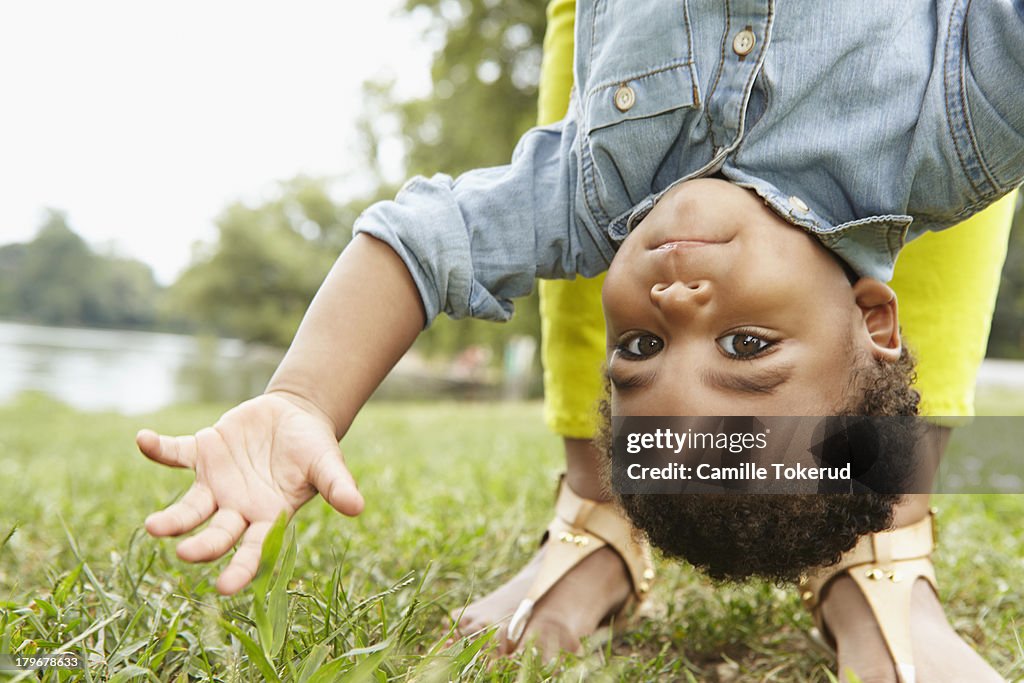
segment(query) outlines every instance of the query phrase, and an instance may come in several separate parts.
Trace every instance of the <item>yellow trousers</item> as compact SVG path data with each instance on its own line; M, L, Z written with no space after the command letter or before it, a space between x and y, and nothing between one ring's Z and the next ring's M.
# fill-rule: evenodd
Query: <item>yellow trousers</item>
M892 284L897 293L904 339L918 359L918 389L922 395L922 414L954 418L973 415L975 376L985 350L1015 203L1015 192L964 223L946 231L928 234L909 244L900 255ZM606 350L600 292L604 277L571 281L545 281L540 283L545 401L545 419L554 432L568 438L590 438L596 429L596 403L602 392L601 368ZM541 75L538 118L541 125L559 120L566 113L572 80L573 26L576 0L551 0L547 8L548 18Z

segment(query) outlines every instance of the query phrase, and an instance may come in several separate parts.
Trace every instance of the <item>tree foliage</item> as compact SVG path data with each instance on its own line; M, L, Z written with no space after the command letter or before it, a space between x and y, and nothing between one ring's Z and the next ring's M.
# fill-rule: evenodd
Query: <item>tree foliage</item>
M422 99L398 103L395 108L407 146L407 169L410 174L459 173L471 169L507 163L516 141L536 121L536 101L545 17L543 2L480 0L407 0L406 9L430 13L430 40L441 46L435 54L431 71L433 86L430 94Z
M282 186L280 197L259 206L231 205L217 221L218 242L199 248L193 263L171 290L172 313L196 322L203 328L253 341L284 345L290 340L305 309L330 266L351 235L352 222L371 200L394 196L379 165L381 145L397 136L405 155L405 175L461 172L468 169L507 163L518 137L534 123L536 88L544 23L544 4L519 0L500 2L477 0L409 0L406 9L430 14L429 38L440 45L432 66L433 88L424 99L400 102L387 82L368 83L364 88L364 111L360 129L364 159L360 165L377 186L367 199L338 204L332 200L322 180L301 178ZM539 326L535 296L519 303L516 320L510 325L439 319L417 344L426 352L450 353L472 344L490 345L497 351L512 334L537 334Z
M300 177L280 185L277 197L254 207L238 202L227 207L216 221L218 236L216 243L196 245L192 263L169 291L168 312L172 317L189 321L203 330L282 347L289 343L306 308L339 252L351 237L351 225L361 208L356 204L338 204L332 199L325 180Z
M66 214L50 208L36 236L29 243L8 245L0 248L0 316L31 322L54 325L131 328L151 327L156 323L159 288L149 267L140 262L115 255L97 253L69 227Z
M471 169L507 164L517 141L536 121L536 101L545 17L545 3L520 0L407 0L406 10L427 13L430 18L427 39L438 46L431 66L432 89L424 98L402 102L390 95L385 84L370 84L376 95L375 106L368 112L379 119L369 119L364 126L368 140L375 143L389 134L381 125L390 117L396 118L406 156L406 175L430 175L440 172L456 175ZM490 346L498 358L507 338L519 335L539 336L539 317L536 294L516 302L516 315L510 323L500 324L478 320L454 321L441 317L417 340L417 348L429 354L450 354L469 345ZM369 147L371 156L376 152L372 143Z
M428 18L425 39L438 46L431 64L432 89L421 99L400 100L389 82L368 82L364 87L361 145L354 153L371 187L366 197L340 202L333 197L329 180L299 177L281 184L275 197L255 206L234 202L216 219L217 241L196 246L192 264L170 289L164 303L158 306L160 291L147 267L139 263L110 255L98 255L68 228L66 216L52 210L34 242L0 247L0 315L41 323L130 327L178 325L280 346L288 344L304 311L332 263L350 239L355 218L371 201L392 196L396 189L381 168L382 150L386 145L403 149L404 176L443 172L455 175L470 169L507 163L517 140L535 121L537 85L545 20L543 2L520 0L406 0L406 10ZM497 353L511 335L539 335L536 295L517 302L517 316L508 324L438 319L416 344L427 353L452 353L470 344L488 345ZM989 354L1024 358L1024 208L1020 208L1017 216L992 328Z

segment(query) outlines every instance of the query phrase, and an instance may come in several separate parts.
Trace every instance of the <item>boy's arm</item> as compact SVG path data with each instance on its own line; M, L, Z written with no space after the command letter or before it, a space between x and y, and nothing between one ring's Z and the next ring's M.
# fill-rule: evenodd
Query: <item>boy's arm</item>
M442 312L453 318L471 317L503 321L512 316L512 300L529 294L537 279L570 279L579 274L590 278L606 270L617 247L608 231L608 221L595 218L596 197L592 181L586 188L580 171L582 150L578 136L573 107L568 117L556 125L530 130L520 139L509 165L470 171L455 179L442 174L411 179L393 200L374 204L357 219L354 231L369 234L389 244L406 264L420 293L428 323Z
M250 582L257 571L263 539L282 511L290 516L318 492L336 509L349 516L360 513L364 503L341 457L337 444L368 397L413 341L424 324L423 307L407 268L391 248L370 236L360 235L345 249L316 295L290 348L265 393L228 411L215 425L191 436L167 437L143 429L136 438L141 452L164 465L194 469L196 481L181 500L147 518L146 529L155 536L175 536L187 533L209 520L205 529L178 545L178 556L187 561L211 561L224 555L241 539L241 545L216 582L219 592L232 595Z
M559 126L530 131L521 141L510 165L469 172L454 180L445 176L413 180L393 202L382 202L369 209L356 224L356 236L335 265L311 305L290 348L265 393L228 411L214 426L190 436L171 438L144 429L136 439L141 451L161 464L194 469L196 482L180 501L146 519L146 529L155 536L177 536L209 522L202 531L178 545L178 556L188 561L209 561L225 555L241 538L241 543L216 585L222 593L235 593L251 581L257 569L263 538L281 512L290 516L318 492L338 511L352 516L362 511L363 501L340 456L337 444L366 400L428 322L442 311L452 315L503 319L511 315L511 298L529 293L535 277L569 277L576 273L592 275L606 268L614 249L607 234L581 219L573 143L575 125L569 119Z
M356 414L384 378L411 345L425 325L424 308L406 265L388 245L368 235L356 235L331 270L311 304L287 353L270 381L267 391L285 393L310 403L331 421L336 438L340 440L347 431Z

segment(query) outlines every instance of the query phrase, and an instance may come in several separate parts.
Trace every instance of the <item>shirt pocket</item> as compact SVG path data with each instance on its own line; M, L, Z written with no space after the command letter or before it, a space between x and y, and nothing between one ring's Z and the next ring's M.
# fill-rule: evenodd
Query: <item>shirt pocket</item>
M582 136L581 169L585 199L593 218L603 226L654 192L656 186L670 182L678 170L678 155L673 153L687 122L700 105L699 82L694 62L687 1L672 3L598 3L594 9L588 50L576 58L586 58L586 81L579 94L579 117Z
M959 205L967 205L955 215L958 220L980 209L1024 182L1024 110L1021 106L1020 64L1024 57L1024 26L1022 8L1018 3L995 3L979 7L964 0L959 0L951 11L946 39L944 68L946 116L956 155L970 188L960 183Z

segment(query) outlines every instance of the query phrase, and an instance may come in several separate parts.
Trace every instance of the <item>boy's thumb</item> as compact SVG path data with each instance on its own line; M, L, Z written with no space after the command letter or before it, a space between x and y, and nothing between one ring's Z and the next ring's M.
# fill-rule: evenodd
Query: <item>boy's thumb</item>
M344 464L340 451L336 447L324 452L317 461L312 469L312 484L329 504L338 511L348 516L355 516L361 513L364 507L365 503L353 477Z

